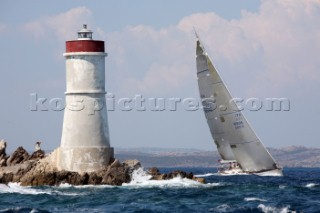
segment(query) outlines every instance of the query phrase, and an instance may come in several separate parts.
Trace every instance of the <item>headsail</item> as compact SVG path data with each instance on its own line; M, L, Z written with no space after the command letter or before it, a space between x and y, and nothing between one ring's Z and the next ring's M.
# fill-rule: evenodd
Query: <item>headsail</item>
M243 171L253 173L267 171L277 169L276 163L254 132L246 119L233 100L231 95L211 61L198 37L197 38L196 56L197 68L197 73L200 95L204 109L206 118L213 138L217 146L217 148L223 160L236 160L242 169Z

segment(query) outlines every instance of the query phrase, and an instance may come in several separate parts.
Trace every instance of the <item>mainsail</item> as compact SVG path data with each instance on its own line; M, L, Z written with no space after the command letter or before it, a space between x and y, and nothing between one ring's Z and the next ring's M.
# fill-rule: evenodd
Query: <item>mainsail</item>
M200 95L205 114L211 133L220 155L223 160L228 161L235 160L244 172L253 173L258 173L278 169L274 159L266 149L251 127L241 111L238 108L231 95L211 61L199 39L197 39L196 55L197 73Z

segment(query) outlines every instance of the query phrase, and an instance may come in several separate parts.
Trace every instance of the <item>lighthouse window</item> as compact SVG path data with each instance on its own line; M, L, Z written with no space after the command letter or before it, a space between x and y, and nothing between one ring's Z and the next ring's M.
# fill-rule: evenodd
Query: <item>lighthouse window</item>
M79 38L92 38L92 33L79 33Z

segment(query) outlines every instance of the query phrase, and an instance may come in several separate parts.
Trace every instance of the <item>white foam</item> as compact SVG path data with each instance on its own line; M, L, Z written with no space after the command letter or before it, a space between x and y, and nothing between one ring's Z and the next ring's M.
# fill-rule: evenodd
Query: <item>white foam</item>
M243 199L245 200L243 201L257 201L266 202L267 200L259 198L253 197L248 197Z
M129 183L125 183L121 185L127 187L131 187L138 188L136 187L150 188L154 187L167 188L180 188L201 187L213 187L221 185L220 183L215 183L203 184L197 181L191 180L192 179L183 178L179 177L179 176L172 179L166 180L151 180L152 176L150 175L145 171L141 168L139 168L132 173L132 181Z
M305 187L310 188L312 188L318 185L319 184L312 183L308 183L310 184L306 184Z
M206 173L208 174L203 174L193 175L196 177L207 177L211 176L218 175L218 173Z
M231 211L231 207L230 206L226 204L221 204L223 205L220 205L214 208L209 209L209 211L220 212L227 212Z
M0 185L0 193L13 193L26 194L33 195L44 194L53 195L55 194L67 196L74 196L83 195L86 193L77 193L63 192L55 190L51 189L53 188L41 189L37 189L33 187L29 186L21 186L20 183L11 183L11 182L7 184L9 185L1 184ZM67 188L67 184L62 187Z
M74 186L68 183L62 183L58 186L61 188L69 188Z
M207 186L223 186L227 184L223 183L208 183L203 185L206 187Z
M177 177L167 180L151 180L152 176L145 171L141 168L136 170L132 173L132 179L130 183L123 183L122 186L127 187L135 187L150 188L154 187L167 188L183 188L202 187L207 188L221 186L225 185L225 183L211 183L203 184L197 181L185 178ZM114 188L120 186L102 185L81 185L77 186L67 183L63 183L58 186L43 188L45 189L39 189L34 187L26 186L20 186L20 183L9 183L8 185L0 184L0 193L9 193L32 194L46 194L50 195L54 194L70 196L85 195L87 192L75 193L70 193L63 189L74 188ZM208 173L207 176L212 175L216 175L213 173Z
M44 191L42 190L34 189L30 187L26 187L20 186L20 183L11 183L11 182L7 184L9 185L0 184L0 193L11 193L28 194L34 194L32 195L41 194L51 194L51 192Z
M139 168L135 170L134 170L131 177L131 182L129 183L133 184L137 184L142 183L149 181L152 177L151 175L147 174L147 172L142 169L144 168Z
M294 213L297 211L293 211L289 210L290 206L287 206L282 208L278 208L270 206L267 206L263 204L259 204L258 207L259 208L260 208L262 212L267 213Z
M62 183L57 187L60 188L112 188L117 186L107 185L72 185L68 183Z
M81 188L79 189L84 188L114 188L119 186L107 185L77 185L72 187L77 188Z
M279 189L285 189L286 187L286 185L279 185Z

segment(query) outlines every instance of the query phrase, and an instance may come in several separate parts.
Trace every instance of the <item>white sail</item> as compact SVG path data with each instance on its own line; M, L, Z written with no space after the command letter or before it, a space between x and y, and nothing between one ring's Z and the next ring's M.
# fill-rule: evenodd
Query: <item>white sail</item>
M243 171L250 173L256 173L278 169L274 160L256 135L246 119L233 100L231 95L211 61L199 39L197 41L196 53L197 73L200 95L205 114L212 136L217 146L218 151L222 159L227 161L236 160Z

